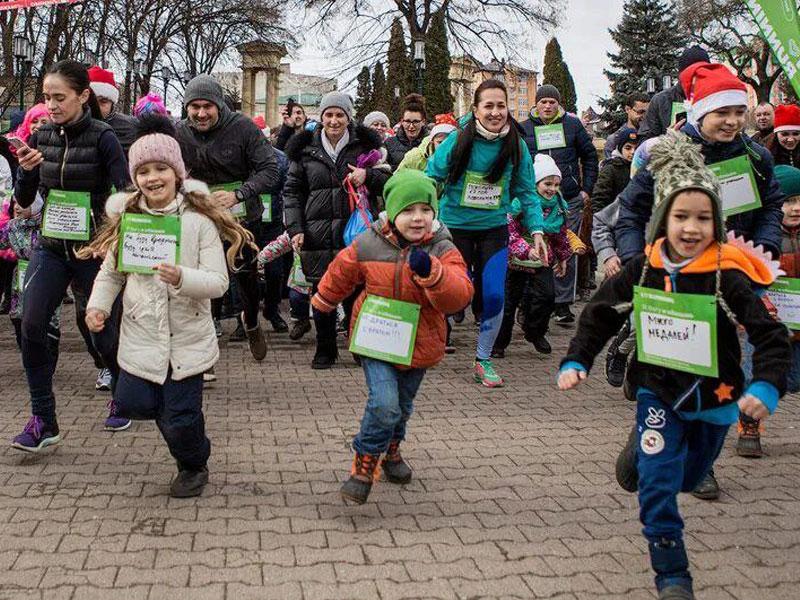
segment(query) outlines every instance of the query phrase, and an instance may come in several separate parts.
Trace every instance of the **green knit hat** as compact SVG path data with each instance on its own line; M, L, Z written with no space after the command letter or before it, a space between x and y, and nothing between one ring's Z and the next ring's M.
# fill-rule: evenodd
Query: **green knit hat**
M394 222L396 216L406 208L416 203L425 203L433 207L434 213L438 213L438 202L436 184L433 180L420 171L412 169L402 169L391 176L384 187L383 193L387 215L390 222Z
M670 129L652 149L648 169L653 173L655 184L654 201L647 240L650 245L657 239L665 235L666 219L671 203L675 196L681 192L691 190L697 190L707 193L711 199L714 216L715 231L714 236L716 241L725 242L726 234L720 196L719 180L706 166L699 146L684 134Z
M787 199L796 196L800 196L800 169L786 165L777 165L774 169L774 173L782 192L786 195Z

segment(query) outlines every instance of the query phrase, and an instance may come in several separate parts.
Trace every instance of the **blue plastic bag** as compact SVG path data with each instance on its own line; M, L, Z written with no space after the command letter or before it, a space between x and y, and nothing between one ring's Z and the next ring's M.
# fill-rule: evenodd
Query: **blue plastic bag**
M373 220L368 201L365 195L356 193L348 179L347 181L352 212L344 231L343 236L345 244L349 246L354 239L371 227Z

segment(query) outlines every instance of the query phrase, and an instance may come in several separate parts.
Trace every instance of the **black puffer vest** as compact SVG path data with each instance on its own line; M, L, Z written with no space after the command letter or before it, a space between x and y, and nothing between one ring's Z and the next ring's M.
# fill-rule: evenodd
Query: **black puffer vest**
M43 125L36 133L36 148L42 153L44 160L40 167L40 192L45 200L50 189L91 192L92 219L90 229L93 233L105 217L104 207L112 186L98 148L99 138L103 132L113 130L110 126L104 122L92 119L89 111L85 111L80 120L67 126L52 124ZM65 247L63 240L52 240L42 237L42 243L51 246Z

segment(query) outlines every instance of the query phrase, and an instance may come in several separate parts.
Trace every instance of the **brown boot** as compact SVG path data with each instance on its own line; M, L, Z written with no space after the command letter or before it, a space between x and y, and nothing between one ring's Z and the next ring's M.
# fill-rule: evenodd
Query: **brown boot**
M412 470L403 459L399 451L400 440L395 439L391 441L381 465L387 481L398 484L406 484L410 482L412 477Z
M357 504L362 504L366 502L374 482L378 479L379 473L377 469L380 459L380 455L367 455L356 453L351 471L351 476L343 485L340 490L342 496L345 502L353 502Z
M739 438L736 447L736 451L739 456L751 458L758 458L762 457L763 453L760 440L762 430L760 422L750 418L740 413L738 426Z

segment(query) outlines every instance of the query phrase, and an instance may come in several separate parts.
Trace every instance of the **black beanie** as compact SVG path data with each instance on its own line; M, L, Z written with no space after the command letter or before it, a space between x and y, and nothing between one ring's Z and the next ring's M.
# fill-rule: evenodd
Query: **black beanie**
M711 62L708 52L700 46L697 45L686 48L683 52L678 61L678 71L681 72L693 64L700 62Z
M554 86L550 84L544 84L538 88L536 95L536 102L541 100L547 98L553 99L560 103L561 101L561 96L559 90Z

